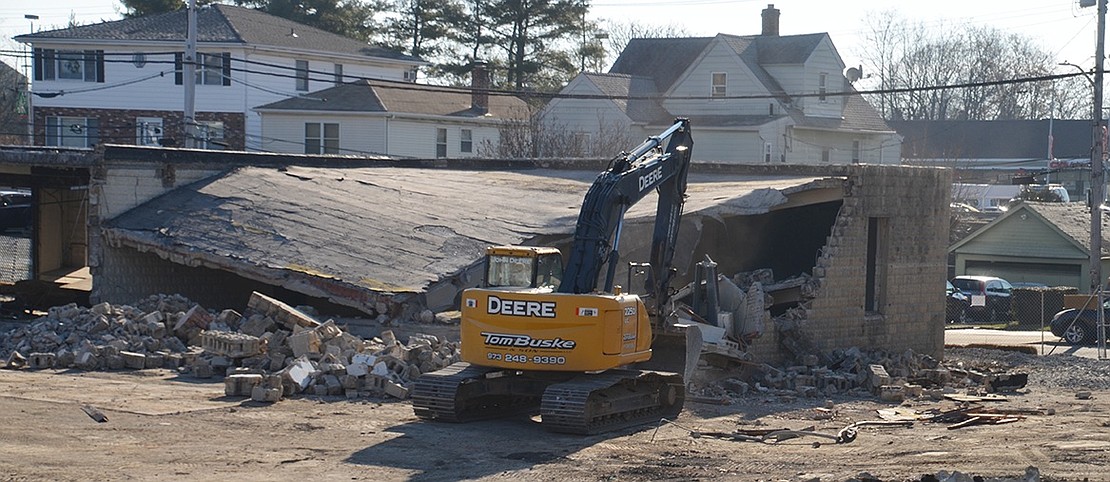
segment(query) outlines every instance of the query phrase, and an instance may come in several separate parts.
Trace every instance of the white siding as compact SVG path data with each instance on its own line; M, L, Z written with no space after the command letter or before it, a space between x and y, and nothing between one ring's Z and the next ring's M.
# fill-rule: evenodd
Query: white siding
M556 98L547 104L539 116L543 124L550 129L565 129L571 132L589 133L594 134L601 132L604 125L607 130L617 127L626 132L632 122L614 102L608 100L567 98ZM561 92L576 95L601 95L602 93L596 86L584 76L580 75L571 81Z
M713 73L722 72L727 73L726 96L757 95L768 95L769 92L740 60L733 49L718 40L711 45L705 55L676 84L667 95L671 97L698 97L694 99L669 99L664 101L664 107L677 115L756 115L767 113L770 99L709 99Z
M267 113L261 116L263 139L261 148L268 151L292 153L304 153L305 123L338 123L340 128L339 143L341 155L380 155L386 153L385 136L386 120L384 116L332 115L301 113Z
M500 138L498 129L494 125L469 123L457 121L444 121L413 119L398 117L388 121L388 135L389 155L419 158L435 158L437 128L447 128L447 158L473 157L483 153L486 144L497 146ZM461 129L472 129L474 152L465 154L460 151Z
M266 140L262 148L269 151L293 153L304 153L304 126L306 122L325 123L338 123L340 127L340 155L384 155L419 158L434 158L436 153L436 131L440 128L447 128L447 158L475 157L481 155L488 146L496 146L499 141L499 131L495 124L487 122L467 122L463 120L407 119L400 114L351 114L345 115L302 113L267 113L262 114L262 132ZM472 133L472 150L468 154L461 151L462 129L469 129Z
M843 64L826 37L818 46L807 60L804 69L804 79L802 91L806 93L818 93L820 73L827 73L826 91L830 93L842 92L844 89ZM843 114L844 96L827 96L824 102L817 97L809 97L801 98L801 106L807 116L840 118Z
M763 144L757 132L746 132L700 129L696 126L692 125L694 144L692 159L696 161L728 163L737 164L749 164L762 163L760 156Z

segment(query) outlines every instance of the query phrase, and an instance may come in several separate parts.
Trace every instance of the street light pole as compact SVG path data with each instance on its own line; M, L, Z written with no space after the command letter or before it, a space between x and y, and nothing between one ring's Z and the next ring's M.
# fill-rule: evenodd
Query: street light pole
M26 87L25 94L27 111L28 131L28 145L35 146L35 137L34 135L35 129L33 105L32 84L34 55L29 43L28 48L28 55L26 62L30 63L30 66L25 73ZM25 14L24 18L30 21L30 34L34 35L34 21L39 19L39 15L29 14Z

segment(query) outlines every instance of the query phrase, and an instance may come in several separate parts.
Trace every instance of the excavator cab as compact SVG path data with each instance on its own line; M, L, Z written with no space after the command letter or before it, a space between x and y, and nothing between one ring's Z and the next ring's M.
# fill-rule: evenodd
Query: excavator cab
M558 249L549 247L503 246L487 247L485 288L522 289L530 288L550 292L558 287L563 275L562 255Z

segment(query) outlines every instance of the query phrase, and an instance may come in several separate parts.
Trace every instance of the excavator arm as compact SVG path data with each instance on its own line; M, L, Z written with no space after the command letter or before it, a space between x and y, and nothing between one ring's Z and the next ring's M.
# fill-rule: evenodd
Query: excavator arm
M586 194L576 226L574 241L558 292L582 294L597 291L599 277L603 266L607 268L602 291L612 292L614 276L620 260L619 245L625 214L629 208L654 190L659 193L647 286L654 298L656 307L661 309L669 297L669 284L674 272L672 264L679 223L685 198L692 142L688 119L678 118L671 127L657 136L652 136L630 153L622 155L600 174Z

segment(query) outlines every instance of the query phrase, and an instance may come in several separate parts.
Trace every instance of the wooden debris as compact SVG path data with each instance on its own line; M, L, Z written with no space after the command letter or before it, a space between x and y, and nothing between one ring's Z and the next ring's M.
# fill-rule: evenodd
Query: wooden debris
M98 423L104 423L108 421L108 418L100 411L94 407L86 404L81 406L81 409L91 418Z

